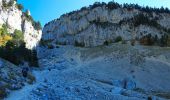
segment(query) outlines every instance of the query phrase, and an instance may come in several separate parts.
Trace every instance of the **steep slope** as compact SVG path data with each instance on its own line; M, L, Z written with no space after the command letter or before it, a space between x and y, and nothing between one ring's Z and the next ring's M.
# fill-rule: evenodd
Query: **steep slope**
M22 10L22 5L16 3L16 0L0 0L0 100L9 95L12 91L21 89L21 88L29 83L29 84L33 84L34 80L35 82L35 77L31 75L31 70L29 70L27 78L23 77L23 75L22 71L24 67L28 67L28 65L21 64L22 62L26 63L26 62L30 63L36 61L32 57L34 54L36 59L36 54L35 50L31 50L38 45L37 44L41 38L42 33L40 25L40 23L34 21L29 12L30 11L24 12ZM30 58L33 61L29 61Z
M43 30L43 35L41 43L43 46L38 46L37 48L40 70L38 69L33 71L36 78L36 83L33 85L26 86L22 89L11 94L4 100L13 100L13 98L20 100L86 100L157 100L166 100L170 99L170 76L170 54L170 47L147 46L137 45L132 46L129 42L113 43L112 42L120 41L120 35L125 41L134 40L138 40L145 43L145 41L150 42L151 37L158 37L153 42L163 42L164 45L167 46L168 41L161 41L168 36L170 27L169 22L169 10L165 10L158 12L157 11L149 12L146 9L142 10L136 9L129 7L122 7L116 3L102 4L98 3L86 8L82 8L82 10L70 13L62 16L58 19L46 24ZM80 48L71 45L90 47L91 48ZM108 46L103 46L104 43ZM66 44L73 44L64 46Z
M34 21L31 16L28 10L28 12L22 12L22 8L21 5L17 4L15 0L0 0L0 25L1 27L4 23L8 28L8 31L12 34L13 34L15 30L19 30L23 32L24 34L24 40L26 43L26 47L29 49L31 49L36 46L41 38L42 32L40 28L36 28L35 25L36 27L37 22Z
M8 96L11 92L12 91L21 89L21 88L27 84L27 83L32 84L35 80L34 76L31 75L31 73L29 73L29 77L28 78L24 78L22 75L22 67L19 67L5 60L0 58L0 99L2 100L3 98Z
M84 7L80 10L76 11L63 15L58 19L56 19L46 24L43 30L43 34L42 39L44 41L49 40L56 44L71 44L88 47L93 46L103 45L106 42L115 42L117 37L121 36L123 40L139 40L143 38L149 34L154 38L155 37L159 39L164 35L166 34L166 35L170 34L170 13L168 9L155 9L147 7L143 7L143 8L137 5L129 5L125 4L124 6L118 4L114 2L111 2L107 4L103 3L96 3L93 5L89 7Z
M24 88L11 94L6 100L13 100L14 97L18 100L56 100L105 100L170 100L170 86L169 88L170 80L169 74L170 68L170 48L153 47L143 46L132 46L128 44L115 43L108 46L102 46L90 48L77 48L73 46L58 46L58 48L50 49L43 48L39 48L39 59L41 70L35 70L34 74L36 77L36 83L33 85L24 87Z

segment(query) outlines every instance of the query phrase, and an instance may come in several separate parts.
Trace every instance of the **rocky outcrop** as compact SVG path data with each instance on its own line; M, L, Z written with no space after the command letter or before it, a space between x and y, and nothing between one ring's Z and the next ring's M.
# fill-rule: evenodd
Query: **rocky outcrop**
M31 49L35 47L38 43L41 37L42 33L42 32L39 28L38 30L34 28L33 24L32 23L29 19L24 16L24 12L23 12L17 7L17 3L14 0L0 0L0 25L6 24L8 26L8 30L12 35L16 29L22 31L24 34L24 40L26 43L26 47L29 49ZM14 1L10 6L6 7L5 8L3 2L7 2L5 3L7 4L12 1Z
M150 35L155 36L157 35L160 39L162 34L168 34L167 29L170 29L170 22L169 24L170 18L169 20L170 14L168 13L167 13L147 12L139 9L131 8L119 7L112 9L109 8L107 4L102 4L104 5L94 6L94 5L87 8L81 9L82 10L72 12L68 14L63 15L58 19L56 19L46 24L43 30L43 33L42 40L50 40L54 42L52 43L63 44L72 44L76 45L76 44L88 47L93 46L103 45L106 41L113 42L115 41L118 36L120 36L125 40L139 39L142 37L146 36L148 34L152 34ZM137 20L137 16L141 16L139 15L142 14L147 17L147 19L151 20L152 23L153 19L156 25L150 25L150 22L146 23L141 23L141 22L136 26L137 21L141 20L143 19L138 18Z

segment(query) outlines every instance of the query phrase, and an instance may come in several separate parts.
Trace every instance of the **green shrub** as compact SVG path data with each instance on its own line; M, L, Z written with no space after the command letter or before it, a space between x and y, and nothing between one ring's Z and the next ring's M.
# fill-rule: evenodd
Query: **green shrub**
M48 45L48 49L54 49L54 46L52 45Z
M6 8L8 6L6 2L6 0L2 0L2 4L3 8Z
M111 10L116 9L121 7L119 4L113 1L109 1L111 2L108 2L107 7Z
M9 7L11 7L14 3L15 0L10 0L8 4Z
M140 14L134 17L134 22L133 22L135 27L139 26L140 25L146 25L154 27L158 29L161 29L162 28L160 24L155 20L153 19L149 19L149 17L143 14Z
M45 40L41 39L40 42L40 46L44 46L44 47L49 45L53 40Z
M106 40L103 44L107 46L109 45L109 42Z
M67 45L66 42L62 42L56 41L56 45Z
M7 42L4 46L0 47L0 57L9 61L13 63L14 64L18 65L24 61L27 61L31 67L32 66L38 67L38 62L37 55L35 50L29 50L26 48L25 47L24 37L22 31L18 30L15 30L12 36L12 40L7 41ZM4 29L3 30L6 35L6 26L3 26Z
M85 44L83 43L81 43L77 41L75 41L74 45L77 47L85 47Z
M6 97L7 97L7 93L6 89L1 86L0 89L0 98L1 100Z
M135 46L136 40L134 39L133 38L130 42L131 46Z
M23 14L26 19L27 20L31 22L35 30L41 30L42 28L41 24L38 20L37 22L33 20L35 19L31 18L33 17L29 15L28 12L24 12Z
M25 15L26 20L31 21L33 24L33 20L32 15L31 17L28 13L24 12L24 17Z
M111 40L107 40L105 41L104 41L103 45L109 46L108 45L114 42Z
M21 31L16 29L14 32L13 37L15 39L19 40L23 40L24 38L24 33Z
M14 1L18 2L16 1L18 0L10 0L7 4L6 0L2 0L2 7L6 9L7 9L12 6L14 5ZM16 4L16 6L19 10L23 10L24 8L22 4Z
M122 44L127 44L127 41L123 40L122 39Z
M28 73L28 82L29 84L33 84L36 80L35 76L34 76L30 73Z
M0 57L9 61L16 65L19 65L20 64L24 61L28 62L30 66L38 67L39 66L37 56L37 54L35 50L27 50L29 49L25 48L25 44L24 42L20 42L20 45L19 46L15 46L17 45L13 42L15 41L9 41L6 45L5 47L0 47Z
M5 23L4 25L3 23L2 28L0 28L0 35L9 35L9 33L7 29L7 25Z
M167 43L167 47L168 45L170 48L170 35L168 35Z
M118 36L115 40L115 42L119 42L123 40L121 36Z
M160 40L160 46L163 47L168 45L168 41L169 39L168 35L164 34L164 36L163 34Z
M22 4L16 4L16 6L19 10L23 10L24 8Z
M6 9L12 6L13 6L14 2L15 1L17 0L10 0L7 4L6 0L2 0L2 7Z
M41 30L42 28L41 23L38 21L39 22L33 21L33 26L35 29L36 30Z
M157 45L162 47L169 46L170 44L170 37L166 34L162 35L160 39L159 39L157 35L153 36L155 37L151 36L151 34L149 34L145 36L140 39L140 44L145 45Z
M30 52L30 56L31 55L29 59L28 58L29 64L30 66L39 67L39 64L37 56L37 51L35 50L31 50Z
M157 40L156 37L154 38L150 35L152 34L149 34L145 36L140 39L140 44L145 45L154 45Z

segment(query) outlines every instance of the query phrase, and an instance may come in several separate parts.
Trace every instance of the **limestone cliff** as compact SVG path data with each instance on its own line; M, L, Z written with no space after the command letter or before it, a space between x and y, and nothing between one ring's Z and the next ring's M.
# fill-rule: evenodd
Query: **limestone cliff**
M0 0L0 25L6 24L8 26L8 30L12 35L13 33L16 29L22 31L24 34L24 40L26 43L26 48L31 49L35 47L38 43L41 37L42 33L41 29L36 29L33 25L33 19L31 19L32 17L28 14L24 12L20 9L19 8L18 6L17 8L17 4L15 0Z
M138 6L135 9L134 5L127 6L123 6L113 2L112 2L108 4L102 3L97 3L93 5L88 7L84 7L80 10L76 11L63 15L59 18L52 21L46 24L43 30L43 33L42 40L46 41L47 40L53 41L53 43L62 44L73 44L73 46L76 42L77 44L82 45L86 47L102 45L107 41L112 42L114 42L118 36L120 36L125 40L131 40L135 39L138 40L145 36L149 34L151 34L151 36L161 38L161 36L165 34L169 34L168 30L170 29L170 13L167 9L163 9L163 11L160 11L160 9L153 10L153 8L148 10L146 6L146 8L137 8ZM144 21L141 20L144 19Z

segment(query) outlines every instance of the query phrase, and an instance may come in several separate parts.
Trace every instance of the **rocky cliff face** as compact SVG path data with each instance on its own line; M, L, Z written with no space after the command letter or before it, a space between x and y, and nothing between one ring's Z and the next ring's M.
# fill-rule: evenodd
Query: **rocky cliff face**
M42 33L43 32L39 29L35 29L31 21L23 15L26 14L20 10L17 6L16 1L11 0L4 0L0 0L0 25L6 24L8 27L8 31L12 34L16 29L22 31L24 34L24 40L26 43L26 47L29 49L31 49L35 47L39 41L41 37ZM5 8L3 3L9 4L11 2L12 4L11 4L6 7ZM11 1L12 1L14 2L12 3Z
M158 13L155 11L149 12L134 8L128 8L117 5L119 6L114 8L113 9L114 5L110 7L106 4L99 4L95 6L95 5L85 8L80 9L82 10L72 12L68 14L63 15L58 19L56 19L46 24L43 30L43 33L42 40L49 40L54 42L52 43L67 44L77 44L82 45L87 47L94 46L103 45L106 41L113 42L115 41L118 36L120 36L125 40L129 40L136 39L138 40L148 34L151 34L152 36L156 36L156 34L159 39L164 34L168 34L168 29L170 29L170 13L168 12ZM144 16L145 20L149 20L147 21L143 21L147 23L140 22L140 19L141 20L140 15ZM151 26L150 23L155 23ZM136 23L137 25L134 24Z

